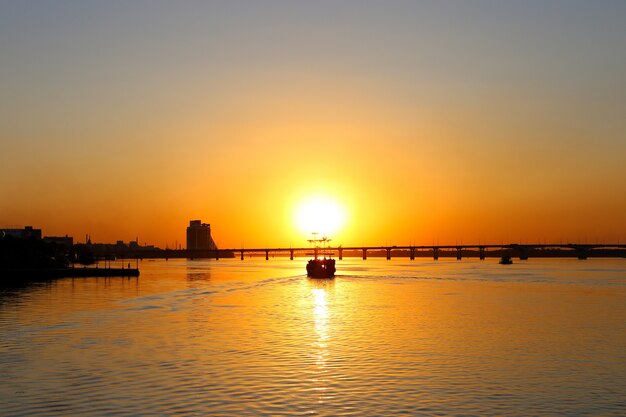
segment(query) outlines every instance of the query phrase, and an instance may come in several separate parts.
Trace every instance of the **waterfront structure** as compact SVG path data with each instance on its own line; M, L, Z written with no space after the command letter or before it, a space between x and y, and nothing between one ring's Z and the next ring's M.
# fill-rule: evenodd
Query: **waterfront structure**
M12 228L0 229L0 237L7 236L11 236L17 238L26 239L33 238L38 240L42 240L42 229L36 229L31 226L27 226L22 229Z
M43 239L44 242L58 245L59 246L63 246L68 248L72 248L74 243L73 241L73 237L67 235L63 236L45 236Z
M361 256L364 261L370 256L385 256L388 261L394 256L409 257L411 261L418 257L432 257L435 261L442 257L455 257L459 261L465 257L477 257L483 261L486 257L519 256L519 260L526 260L530 257L569 257L574 256L582 260L591 257L626 257L626 243L599 243L587 244L569 243L565 244L557 243L519 244L515 243L505 244L481 244L447 245L375 246L347 246L326 247L327 253L332 254L336 251L340 261L344 256ZM295 256L300 256L311 253L311 248L301 247L284 247L266 248L260 247L258 248L240 248L224 249L220 251L239 253L240 259L244 260L244 253L252 256L264 254L266 260L276 255L288 255L292 261Z
M187 250L216 250L217 246L211 236L210 224L201 223L201 220L191 220L189 225L186 230L187 246Z

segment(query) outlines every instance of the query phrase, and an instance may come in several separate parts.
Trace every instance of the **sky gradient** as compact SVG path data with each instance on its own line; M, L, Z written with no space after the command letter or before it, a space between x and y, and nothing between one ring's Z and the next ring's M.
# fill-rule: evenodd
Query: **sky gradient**
M559 241L626 241L626 2L617 1L583 1L291 2L157 2L6 1L0 5L0 224L42 227L45 235L71 234L80 241L87 232L98 242L135 239L162 247L184 241L184 229L191 218L211 223L215 240L222 247L303 245L306 238L296 225L295 209L301 200L316 195L332 197L346 209L346 223L333 239L346 245Z

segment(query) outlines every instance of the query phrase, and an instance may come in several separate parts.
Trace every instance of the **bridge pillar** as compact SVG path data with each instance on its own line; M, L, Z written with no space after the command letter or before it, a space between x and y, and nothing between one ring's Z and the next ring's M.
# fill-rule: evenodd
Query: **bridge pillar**
M434 260L438 260L439 258L439 248L437 247L433 247L433 258Z
M578 247L576 248L577 254L577 258L580 260L584 260L588 258L588 256L589 248L583 247Z
M391 259L391 248L386 248L386 259L389 260Z
M481 260L485 260L485 247L481 246L480 248L479 246L479 259Z
M293 249L290 249L290 260L293 260L294 258L294 253Z
M240 258L243 262L244 258L244 252L242 249L240 252Z
M342 248L338 248L338 252L339 260L342 260L342 256L343 250Z
M363 248L362 251L362 259L365 260L367 259L367 249Z
M415 258L415 249L414 247L410 247L410 260L414 260Z
M269 250L266 250L265 253L265 259L268 260L269 258Z
M462 249L461 247L457 247L456 249L457 253L457 260L461 260L462 258Z
M219 260L219 252L216 248L215 253L215 259L218 260Z

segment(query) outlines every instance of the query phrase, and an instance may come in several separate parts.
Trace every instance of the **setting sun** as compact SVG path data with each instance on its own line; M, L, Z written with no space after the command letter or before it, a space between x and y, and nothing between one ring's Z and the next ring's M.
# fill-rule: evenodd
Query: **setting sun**
M346 219L346 215L344 207L335 200L329 197L322 197L318 196L304 200L297 207L295 213L295 220L298 227L301 231L307 234L316 232L324 236L331 236L340 230L343 226Z

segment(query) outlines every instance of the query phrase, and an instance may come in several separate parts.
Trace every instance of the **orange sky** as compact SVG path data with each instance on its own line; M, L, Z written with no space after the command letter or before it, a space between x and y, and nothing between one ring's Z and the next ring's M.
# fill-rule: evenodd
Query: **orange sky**
M149 9L139 3L125 7L46 5L46 13L21 4L1 5L0 36L3 40L0 121L0 224L42 227L45 235L71 234L80 241L87 232L98 242L135 239L162 247L182 241L190 218L211 223L215 240L222 247L303 245L307 237L295 224L297 202L313 195L326 195L346 207L346 225L332 238L343 245L428 243L626 240L626 99L625 6L606 2L590 13L584 5L554 2L546 11L538 5L491 8L480 2L475 5L368 5L346 4L238 6L188 4L177 9L165 3Z

